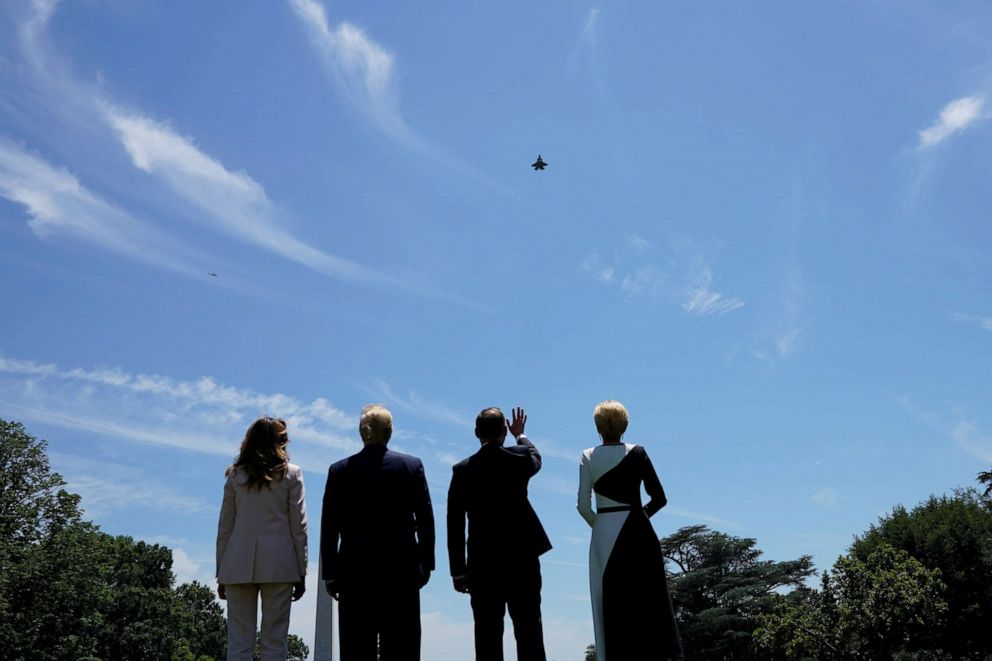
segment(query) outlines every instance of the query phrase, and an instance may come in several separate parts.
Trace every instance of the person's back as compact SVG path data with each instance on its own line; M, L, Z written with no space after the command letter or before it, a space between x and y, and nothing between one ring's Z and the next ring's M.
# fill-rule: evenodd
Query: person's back
M518 661L545 661L540 603L541 579L539 556L552 548L550 542L528 499L528 482L541 468L540 454L523 433L526 417L522 409L514 409L512 424L507 422L499 408L490 408L481 412L476 421L476 436L482 444L478 452L454 466L448 496L447 520L449 563L455 591L470 594L475 624L476 661L503 661L504 613L508 611L514 626ZM517 446L502 447L508 430L517 438Z
M302 470L289 462L286 447L289 441L285 420L263 417L255 421L247 430L236 461L228 468L219 520L216 549L218 596L227 601L228 661L251 661L255 652L258 601L262 606L261 629L258 633L261 658L266 661L285 659L291 603L304 595L307 564L307 521Z
M422 464L418 458L388 450L385 445L370 444L357 454L336 463L330 468L325 496L325 523L332 539L335 532L341 538L337 553L329 553L330 561L324 567L325 577L335 577L340 581L416 583L422 579L424 572L433 570L433 528L424 524L432 515Z
M238 466L227 478L227 487L234 499L234 508L228 511L238 513L227 527L227 535L222 534L219 540L217 561L219 582L223 584L236 583L257 583L296 582L305 571L306 551L305 510L289 507L293 501L302 498L302 472L299 466L288 464L284 475L278 477L262 488L254 488L246 471Z
M422 461L416 457L389 451L386 447L392 432L392 415L381 405L369 405L363 410L359 428L365 447L358 453L330 466L323 502L321 548L325 588L338 602L341 661L354 661L378 658L388 661L417 661L420 657L420 614L419 591L427 582L435 564L433 511Z
M507 447L495 444L486 444L475 454L454 466L449 498L453 496L457 502L449 505L449 511L456 513L463 511L468 523L468 556L471 563L506 562L507 558L524 556L534 557L548 550L550 545L539 519L528 499L528 486L530 478L538 472L541 466L541 459L535 448L524 438L524 444ZM449 543L460 543L457 538L449 539Z

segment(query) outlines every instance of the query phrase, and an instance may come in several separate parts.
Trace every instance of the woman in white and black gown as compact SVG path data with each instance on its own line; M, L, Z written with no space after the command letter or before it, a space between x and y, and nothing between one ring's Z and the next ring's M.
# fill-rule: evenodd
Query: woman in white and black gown
M603 444L584 451L580 462L580 483L578 495L578 510L592 528L589 558L590 584L597 655L597 661L658 661L684 658L666 578L659 541L648 519L668 502L663 489L644 447L621 441L628 424L628 412L618 401L605 401L596 406L594 419ZM641 507L641 483L650 497L649 503ZM596 512L592 507L592 492L596 496Z

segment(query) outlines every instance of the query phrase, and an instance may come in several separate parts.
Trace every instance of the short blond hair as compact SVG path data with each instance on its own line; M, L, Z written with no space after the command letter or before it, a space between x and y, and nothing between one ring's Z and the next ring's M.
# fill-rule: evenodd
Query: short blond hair
M598 432L606 441L618 441L626 431L629 421L628 411L618 400L605 400L596 406L594 412L594 421Z
M359 425L359 430L361 437L365 443L387 443L391 437L392 431L392 413L381 404L371 404L363 407Z

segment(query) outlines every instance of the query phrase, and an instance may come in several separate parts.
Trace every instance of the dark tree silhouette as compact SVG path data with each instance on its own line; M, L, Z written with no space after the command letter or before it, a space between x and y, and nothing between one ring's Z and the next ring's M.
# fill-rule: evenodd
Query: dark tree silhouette
M660 541L670 574L669 585L687 658L731 660L771 658L754 649L752 637L760 615L771 611L783 598L782 589L801 587L814 570L810 555L796 560L777 562L763 559L754 539L735 537L697 525L683 528Z

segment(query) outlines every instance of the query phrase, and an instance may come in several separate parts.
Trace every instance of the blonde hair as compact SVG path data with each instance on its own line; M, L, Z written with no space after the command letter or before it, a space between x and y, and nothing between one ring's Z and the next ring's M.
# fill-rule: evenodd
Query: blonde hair
M392 433L392 416L390 411L380 404L371 404L363 407L359 425L359 430L361 437L365 443L388 443Z
M289 462L286 447L289 441L286 422L281 419L265 416L257 419L248 428L235 461L226 471L226 476L232 476L239 467L248 475L247 487L260 489L264 485L271 488L271 482L282 478L287 471Z
M628 410L617 400L606 400L596 406L594 412L594 421L598 432L605 441L614 442L620 440L627 428L629 421Z

